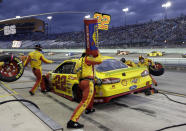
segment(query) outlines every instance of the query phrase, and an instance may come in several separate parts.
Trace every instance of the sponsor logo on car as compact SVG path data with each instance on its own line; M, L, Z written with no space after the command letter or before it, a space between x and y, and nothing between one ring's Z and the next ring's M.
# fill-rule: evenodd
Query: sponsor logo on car
M137 85L134 85L128 88L131 90L133 90L137 88Z
M137 80L139 79L135 78L133 79L132 79L131 83L137 83L139 81Z

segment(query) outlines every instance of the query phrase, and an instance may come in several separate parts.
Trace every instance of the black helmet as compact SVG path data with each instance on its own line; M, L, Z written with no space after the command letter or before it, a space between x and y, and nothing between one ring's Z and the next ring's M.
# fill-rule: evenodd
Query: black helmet
M42 51L42 48L40 44L35 44L35 49L41 51Z
M122 61L124 64L126 60L124 57L119 60Z
M140 60L145 58L140 55L139 57L139 61Z
M85 57L86 55L86 53L84 51L81 56L81 57Z

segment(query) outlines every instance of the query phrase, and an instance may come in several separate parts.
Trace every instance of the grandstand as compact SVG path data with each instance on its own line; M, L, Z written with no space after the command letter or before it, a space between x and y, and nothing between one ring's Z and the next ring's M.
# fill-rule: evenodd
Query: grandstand
M0 30L1 28L0 35L0 40L13 40L15 39L20 40L29 39L33 37L35 33L37 35L39 33L44 33L45 31L45 25L44 21L40 20L41 19L31 18L25 18L21 19L19 18L17 19L11 20L0 22ZM13 26L11 25L15 26L16 30L16 34L6 35L4 35L4 30L3 30L5 26L9 26L7 27Z
M156 21L150 21L145 23L139 24L130 25L117 27L113 27L111 28L107 31L100 30L99 33L99 39L100 47L103 48L116 48L143 47L151 47L155 46L164 47L173 47L180 46L185 47L186 39L186 16L182 15L182 16L171 19L167 19ZM30 35L25 36L25 35L20 38L24 41L23 42L22 48L32 48L33 43L38 42L45 48L82 48L84 44L84 32L80 31L81 32L70 32L54 34L47 35L46 33L43 33L35 35L29 36ZM1 36L0 40L5 40ZM6 45L6 47L12 47L7 45ZM3 49L3 46L0 45ZM11 44L11 42L8 43Z

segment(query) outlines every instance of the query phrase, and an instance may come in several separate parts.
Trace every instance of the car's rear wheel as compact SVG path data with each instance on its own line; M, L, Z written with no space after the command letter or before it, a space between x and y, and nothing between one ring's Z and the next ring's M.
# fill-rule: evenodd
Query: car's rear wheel
M79 87L78 84L75 84L72 89L72 94L73 92L72 97L73 95L73 100L79 103L81 101L82 97L82 92Z
M4 64L4 65L0 67L0 80L6 82L12 82L18 80L22 75L24 71L24 67L22 62L18 57L11 55L2 55L4 56L0 56L0 61L5 63Z
M155 62L155 66L149 66L149 73L155 76L159 76L164 74L164 68L162 64Z

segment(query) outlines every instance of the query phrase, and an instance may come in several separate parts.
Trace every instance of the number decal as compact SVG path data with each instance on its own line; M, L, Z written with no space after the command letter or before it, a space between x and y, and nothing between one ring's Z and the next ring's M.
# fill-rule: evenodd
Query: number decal
M64 91L66 91L66 85L65 87L66 83L66 76L64 76L56 75L54 79L55 81L54 85L56 88L56 89Z
M60 89L60 84L59 86L60 80L60 75L56 75L54 79L55 81L54 86L57 88L55 89Z
M98 29L104 30L108 30L108 26L110 22L111 18L111 16L109 15L99 13L95 13L94 16L94 18L97 18L98 22Z
M66 91L66 86L65 88L66 82L66 76L61 76L61 89L62 91Z

